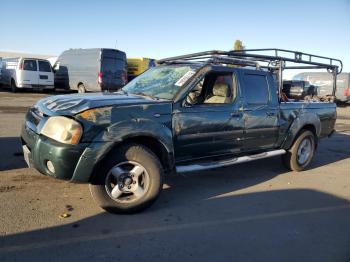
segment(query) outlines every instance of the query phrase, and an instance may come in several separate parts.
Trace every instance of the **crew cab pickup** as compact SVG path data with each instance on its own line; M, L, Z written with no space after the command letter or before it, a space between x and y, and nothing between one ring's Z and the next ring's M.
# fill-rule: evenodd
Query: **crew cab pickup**
M295 171L302 171L310 164L320 138L329 136L333 133L336 119L336 105L332 102L315 102L311 101L283 102L280 98L274 72L240 64L240 66L227 66L229 62L221 63L209 61L201 62L175 61L169 60L156 67L150 69L130 82L120 91L113 93L57 95L41 99L27 112L21 135L25 159L29 166L33 167L45 175L74 182L89 183L93 198L105 210L115 213L130 213L139 211L151 205L156 199L162 190L164 174L199 171L280 155L286 167Z

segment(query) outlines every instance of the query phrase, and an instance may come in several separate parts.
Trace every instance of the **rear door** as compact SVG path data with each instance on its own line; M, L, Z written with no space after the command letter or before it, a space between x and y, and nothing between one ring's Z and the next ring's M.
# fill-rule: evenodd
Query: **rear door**
M276 95L276 91L273 85L273 80L264 72L244 70L241 75L241 82L243 86L244 102L243 110L244 126L244 141L243 143L244 151L251 151L269 149L274 147L278 138L278 131L279 127L278 122L278 103Z
M48 61L42 60L38 60L39 76L38 83L40 86L44 86L53 87L54 83L54 75L52 71L51 65Z
M19 70L18 78L16 83L20 86L28 86L26 85L37 86L39 83L39 78L37 60L35 59L24 59L23 61L22 70Z
M127 73L126 58L125 53L116 51L108 51L102 51L101 62L101 71L99 77L99 83L103 90L116 90L122 88L126 83L127 77Z

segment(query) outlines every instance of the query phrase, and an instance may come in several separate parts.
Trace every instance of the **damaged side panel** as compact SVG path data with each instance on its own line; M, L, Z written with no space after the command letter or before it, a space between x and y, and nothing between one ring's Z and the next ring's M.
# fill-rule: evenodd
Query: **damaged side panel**
M281 146L281 148L288 149L292 146L294 140L301 129L307 126L315 131L316 138L321 138L327 136L333 132L336 116L336 110L329 110L330 107L335 108L335 104L329 103L330 104L322 103L305 103L301 108L299 103L281 103L280 130L280 134L279 143Z
M160 142L170 156L174 155L171 126L171 117L172 103L163 103L161 104L102 108L89 112L84 112L76 116L84 123L85 136L84 139L90 142L90 146L86 148L82 155L72 178L72 181L84 182L88 181L94 166L108 154L117 144L134 137L144 137L153 138ZM96 125L97 121L101 121Z

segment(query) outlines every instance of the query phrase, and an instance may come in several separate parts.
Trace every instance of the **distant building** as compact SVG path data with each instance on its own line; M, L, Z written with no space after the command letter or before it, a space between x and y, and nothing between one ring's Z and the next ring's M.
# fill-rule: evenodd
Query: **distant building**
M46 59L54 57L53 55L39 54L27 53L23 52L9 51L0 51L0 57L29 57L33 58Z

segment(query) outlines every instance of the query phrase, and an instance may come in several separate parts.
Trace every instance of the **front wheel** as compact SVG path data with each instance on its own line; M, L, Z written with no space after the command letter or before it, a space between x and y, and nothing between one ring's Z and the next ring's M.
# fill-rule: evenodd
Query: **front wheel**
M295 141L293 145L282 158L284 165L289 169L293 171L303 171L311 162L316 148L315 137L311 131L305 130L298 137Z
M93 198L99 206L109 212L118 214L123 213L136 213L152 205L159 195L162 189L163 184L162 180L163 176L163 170L159 160L152 151L141 145L135 144L131 144L122 147L108 156L101 166L101 170L97 170L92 179L90 186L90 190Z

